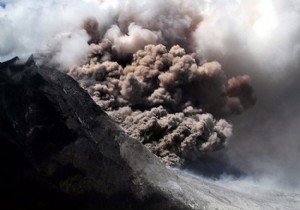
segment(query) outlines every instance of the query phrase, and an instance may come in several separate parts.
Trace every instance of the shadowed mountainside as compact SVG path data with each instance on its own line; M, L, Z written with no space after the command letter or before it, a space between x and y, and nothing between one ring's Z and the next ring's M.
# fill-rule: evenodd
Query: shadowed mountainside
M94 102L86 92L70 77L54 69L36 67L33 59L29 59L25 65L14 64L17 59L15 58L10 61L0 64L0 133L1 175L0 180L2 195L0 205L9 206L14 209L138 209L189 209L185 202L167 194L162 187L158 187L159 182L166 182L170 177L177 178L166 169L156 157L137 141L128 137Z

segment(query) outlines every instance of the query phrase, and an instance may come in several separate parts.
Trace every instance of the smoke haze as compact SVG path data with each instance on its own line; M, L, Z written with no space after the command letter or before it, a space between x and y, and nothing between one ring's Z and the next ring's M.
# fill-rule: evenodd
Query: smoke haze
M33 52L40 65L44 63L57 66L75 78L88 91L95 101L126 129L129 134L138 139L169 165L180 165L187 159L195 159L202 155L221 149L227 145L226 155L233 164L247 173L259 177L267 177L284 186L300 187L300 158L299 125L300 121L299 74L300 41L299 36L300 3L296 0L287 1L279 0L216 0L188 1L179 0L155 1L87 0L47 1L17 0L0 2L0 62L15 56L26 58Z

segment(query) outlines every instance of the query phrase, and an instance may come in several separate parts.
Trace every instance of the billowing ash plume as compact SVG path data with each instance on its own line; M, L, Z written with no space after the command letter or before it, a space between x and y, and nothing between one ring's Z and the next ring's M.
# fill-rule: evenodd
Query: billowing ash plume
M255 104L255 99L251 85L249 76L239 76L228 79L220 64L214 60L207 62L203 53L200 48L202 42L209 34L202 35L202 29L210 19L205 18L205 8L207 3L202 2L195 5L188 1L175 0L159 1L105 1L91 0L66 2L61 4L51 0L46 3L36 3L30 0L24 0L9 4L4 10L6 15L0 23L5 32L14 29L16 33L24 34L24 39L4 33L0 38L0 54L8 56L16 51L22 54L38 50L35 56L39 65L54 65L61 68L72 76L87 90L94 100L118 122L133 137L138 139L163 160L166 164L176 166L180 165L187 159L195 159L200 156L223 148L227 143L232 131L232 126L222 118L241 113ZM43 14L49 14L49 9L56 15L56 19L50 19ZM19 17L25 14L28 16L26 23ZM11 46L5 44L7 39L11 39ZM34 31L30 30L30 24L35 25ZM28 45L28 38L33 44ZM19 10L19 16L14 12ZM201 34L199 38L195 36Z
M254 105L255 101L248 76L242 76L234 77L228 80L219 63L215 62L209 62L199 65L194 54L187 54L184 49L176 45L169 50L163 45L146 45L143 50L139 50L133 54L132 60L124 67L112 60L114 44L109 40L105 39L98 44L91 44L91 53L89 62L83 66L72 68L69 72L89 93L98 104L105 110L133 137L138 139L157 155L168 165L177 166L183 164L185 159L195 159L200 156L223 148L232 132L232 126L224 120L215 119L212 115L225 116L235 113L240 113L244 110ZM131 45L132 41L140 43L138 39L127 39L122 43Z

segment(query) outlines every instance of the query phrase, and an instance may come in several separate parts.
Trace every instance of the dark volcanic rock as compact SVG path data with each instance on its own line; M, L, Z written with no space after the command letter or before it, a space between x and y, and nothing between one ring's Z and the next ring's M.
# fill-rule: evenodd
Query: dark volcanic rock
M170 193L165 183L176 179L176 175L162 165L159 160L137 141L128 137L93 101L87 93L70 77L54 69L45 67L41 68L37 67L32 59L23 65L14 64L16 59L0 64L0 167L1 171L0 184L1 194L0 209L192 209L184 197Z

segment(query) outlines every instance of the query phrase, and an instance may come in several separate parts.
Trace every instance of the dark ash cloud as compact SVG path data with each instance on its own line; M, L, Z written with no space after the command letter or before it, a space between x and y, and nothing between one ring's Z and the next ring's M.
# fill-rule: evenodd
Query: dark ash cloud
M255 102L249 76L240 76L227 79L225 73L218 62L209 62L199 65L193 54L187 54L184 49L176 45L169 50L163 45L147 45L142 49L133 54L133 59L124 67L112 60L113 46L111 41L105 39L98 44L91 44L91 50L90 61L85 65L73 68L69 72L90 94L97 103L113 117L126 130L128 134L144 143L151 151L161 158L167 165L176 166L182 165L186 159L194 160L204 155L224 148L232 132L232 125L225 120L217 118L212 115L223 116L239 113L252 106Z

